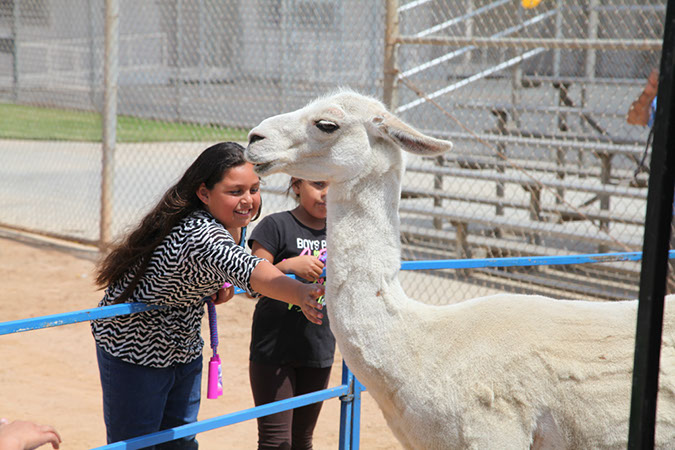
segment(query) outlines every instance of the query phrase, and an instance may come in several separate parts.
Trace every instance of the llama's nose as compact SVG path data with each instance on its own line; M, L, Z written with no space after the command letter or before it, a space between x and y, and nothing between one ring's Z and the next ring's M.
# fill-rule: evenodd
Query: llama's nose
M249 137L249 145L250 145L256 142L264 139L264 137L258 134L251 134Z

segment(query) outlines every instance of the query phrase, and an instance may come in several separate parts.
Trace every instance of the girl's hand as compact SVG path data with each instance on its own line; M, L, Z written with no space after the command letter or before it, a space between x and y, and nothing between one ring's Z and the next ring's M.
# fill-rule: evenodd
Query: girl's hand
M234 293L234 286L228 285L230 286L219 289L216 293L211 296L215 305L219 305L228 301L233 297Z
M290 258L285 261L290 269L291 272L304 279L310 281L315 281L319 279L324 269L324 265L317 257L309 255L303 255L291 258Z
M301 309L306 318L311 322L318 325L322 324L323 313L319 311L324 307L315 300L326 293L324 285L299 283L298 292L298 300L297 304Z
M50 443L54 449L58 449L61 442L61 438L57 431L51 426L37 424L32 422L24 421L16 421L10 422L5 419L0 419L0 448L5 449L30 450L35 449L45 444Z
M286 276L276 267L264 259L258 264L251 274L250 283L252 289L256 292L267 297L279 300L299 306L306 317L310 322L320 325L322 322L323 314L319 311L324 307L315 300L325 293L325 286L317 284L306 284Z

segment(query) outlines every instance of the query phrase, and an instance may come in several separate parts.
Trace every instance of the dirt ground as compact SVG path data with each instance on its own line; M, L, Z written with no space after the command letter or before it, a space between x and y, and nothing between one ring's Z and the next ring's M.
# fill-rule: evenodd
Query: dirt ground
M62 449L84 449L105 445L105 430L102 417L101 394L93 341L88 322L0 336L0 417L29 420L52 425L60 432L63 440ZM0 322L80 310L95 307L103 294L93 285L94 253L83 248L64 247L48 240L37 240L4 233L0 235ZM252 407L247 368L250 326L254 302L241 295L218 308L219 352L223 361L223 373L226 386L224 395L216 400L207 400L204 381L199 420L206 419ZM388 429L380 411L366 391L363 396L360 446L365 449L397 449L401 447ZM257 437L255 420L199 434L200 447L204 449L256 449ZM314 443L315 449L334 449L338 447L340 403L336 398L325 402L315 433ZM338 350L330 386L340 385L342 361ZM203 336L208 336L208 322L204 320ZM205 354L205 364L211 354L208 350Z

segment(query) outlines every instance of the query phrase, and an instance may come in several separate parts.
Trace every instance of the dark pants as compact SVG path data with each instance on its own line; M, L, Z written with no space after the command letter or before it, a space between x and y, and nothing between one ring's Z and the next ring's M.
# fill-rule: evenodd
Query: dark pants
M256 406L324 389L328 386L331 368L317 368L264 365L250 362L249 369L250 379L254 400ZM313 432L323 403L316 403L310 405L258 418L258 449L312 449Z
M104 417L107 433L107 442L111 443L175 427L196 421L200 405L202 360L201 356L194 361L167 368L154 368L128 363L117 358L97 347L97 356L102 388ZM198 445L194 435L165 443L150 448L163 449L197 449Z

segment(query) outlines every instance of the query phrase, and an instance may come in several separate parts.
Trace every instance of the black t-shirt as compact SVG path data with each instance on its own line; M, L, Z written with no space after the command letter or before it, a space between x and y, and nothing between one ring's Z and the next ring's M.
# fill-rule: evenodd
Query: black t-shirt
M308 321L298 306L265 297L257 302L253 317L250 351L250 361L262 364L285 365L319 368L330 367L333 363L335 348L335 339L329 327L329 322L325 306L323 310L324 316L322 325L317 325ZM255 227L247 243L252 247L253 241L257 242L274 256L273 265L285 259L305 254L318 255L325 253L326 243L326 229L316 230L306 227L295 218L289 210L267 216ZM316 282L324 283L323 277ZM298 277L300 281L307 282Z

